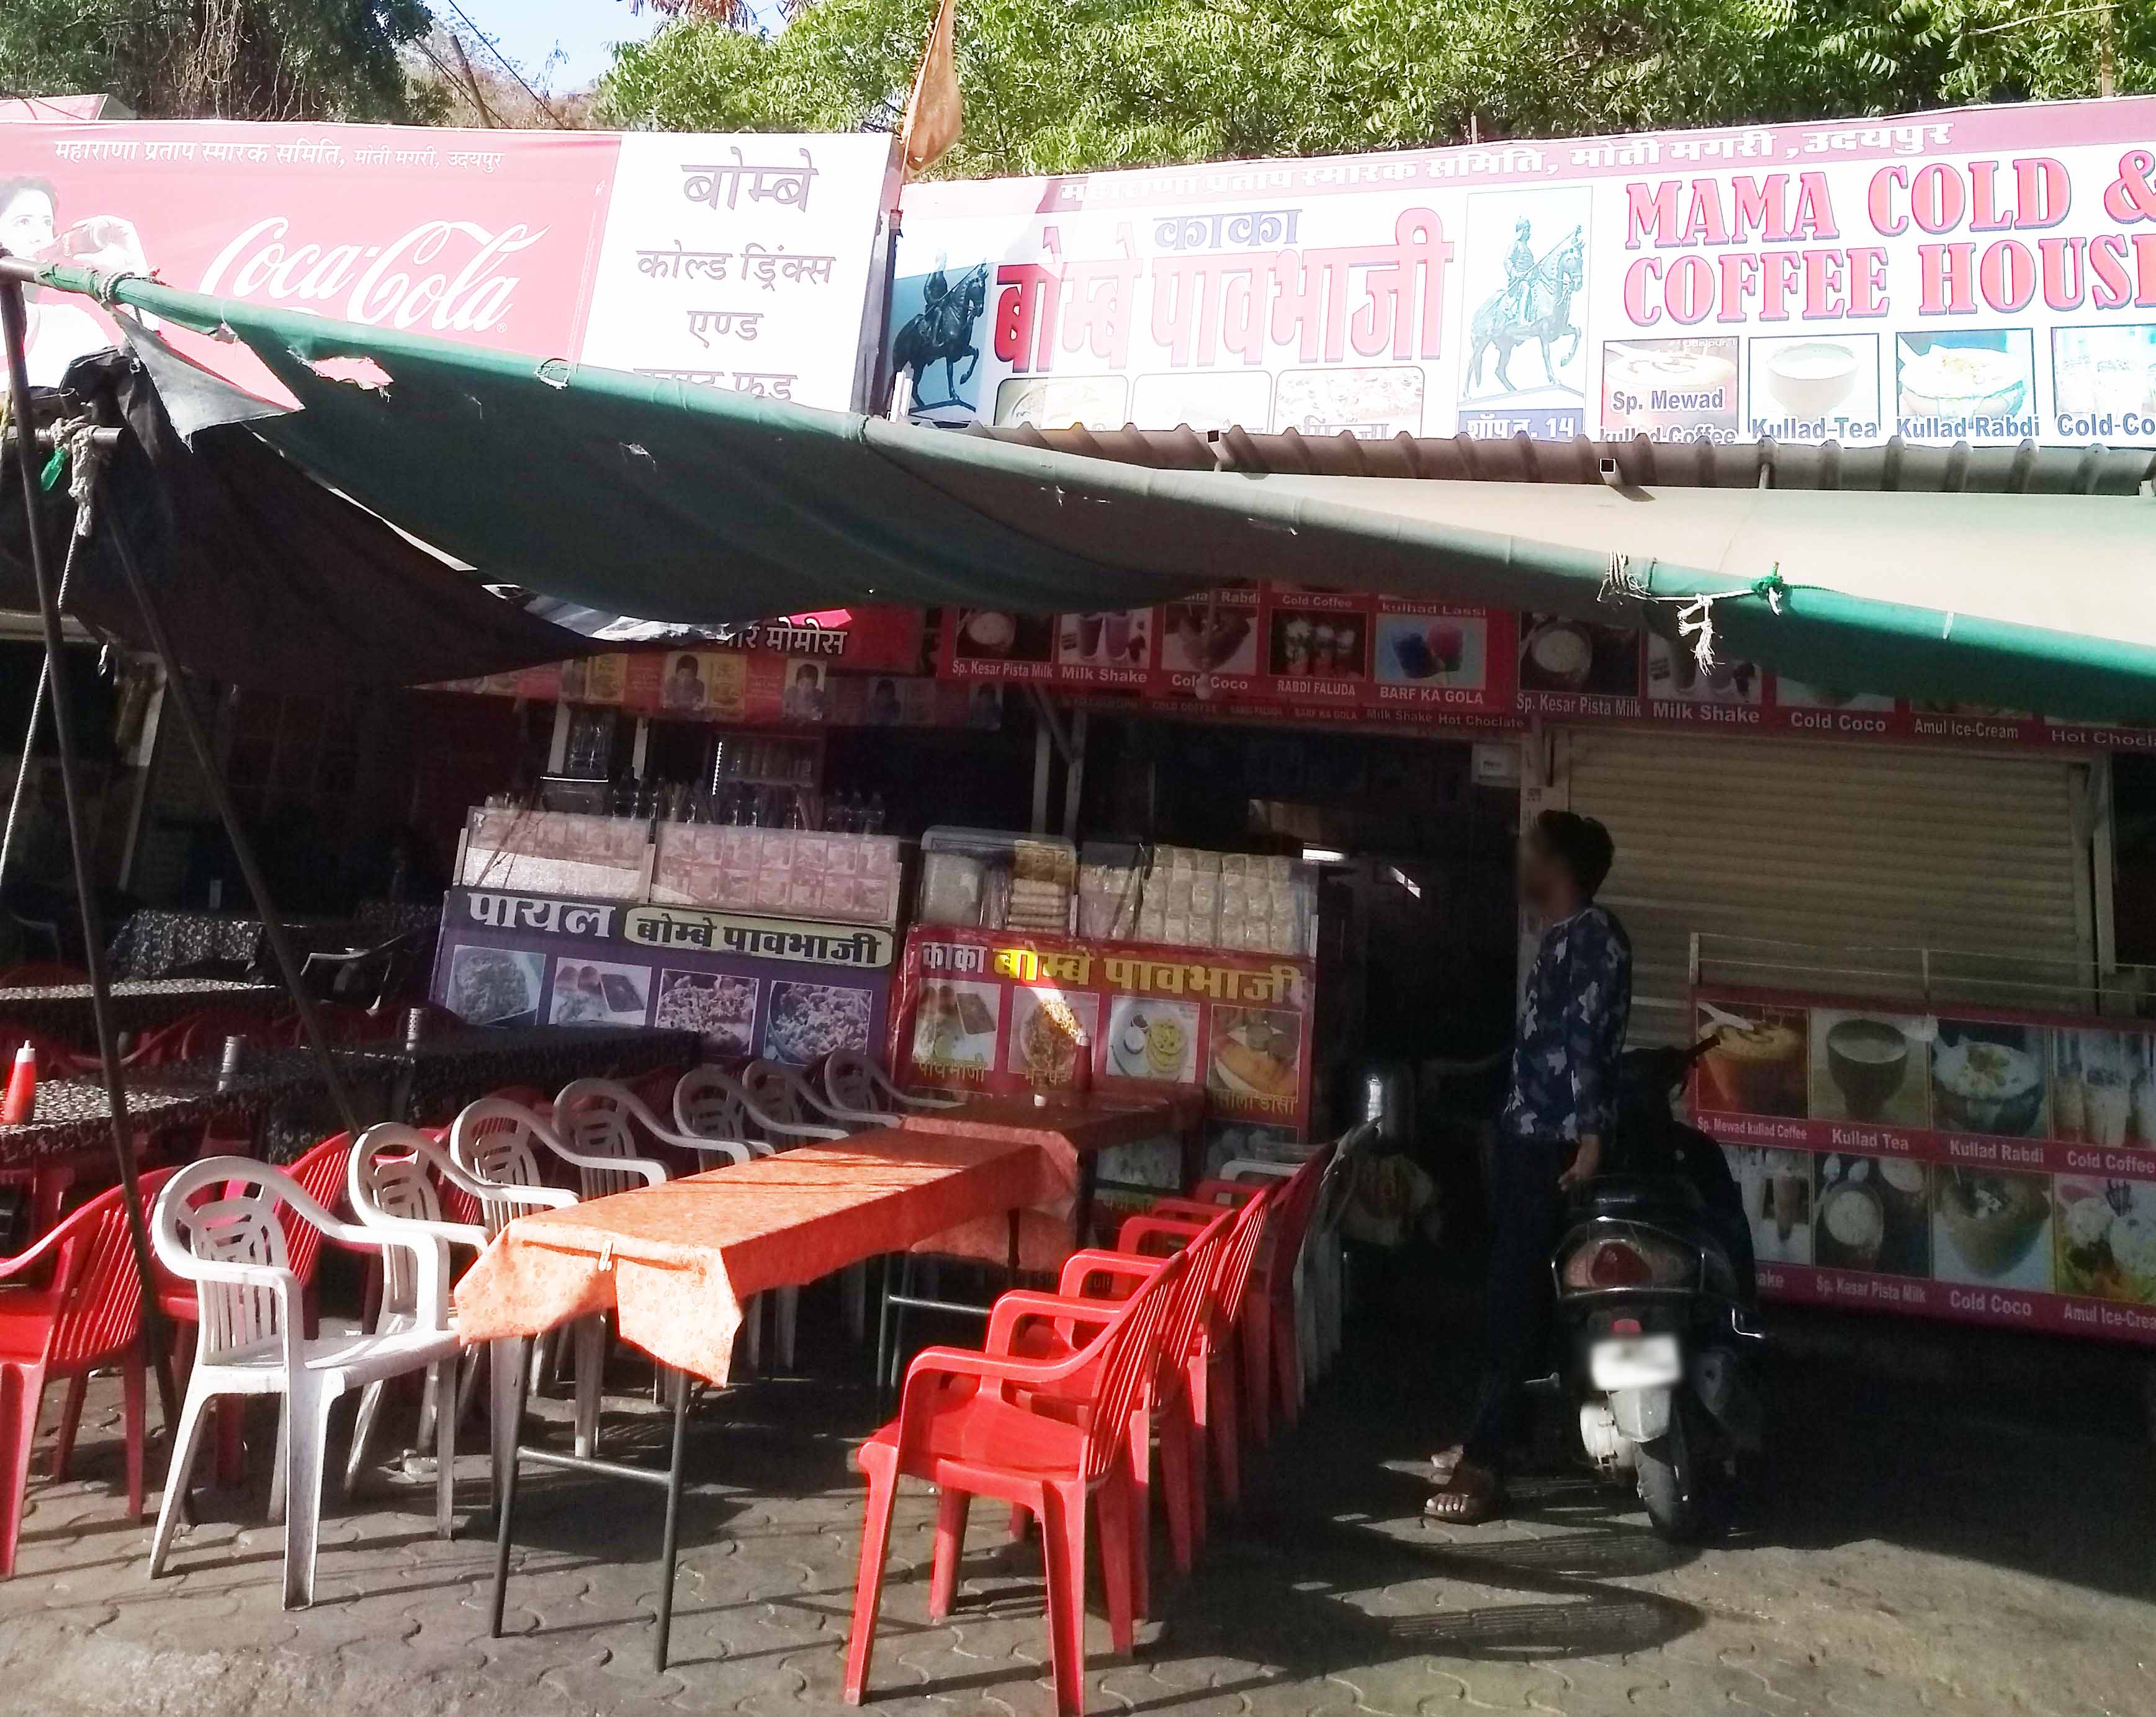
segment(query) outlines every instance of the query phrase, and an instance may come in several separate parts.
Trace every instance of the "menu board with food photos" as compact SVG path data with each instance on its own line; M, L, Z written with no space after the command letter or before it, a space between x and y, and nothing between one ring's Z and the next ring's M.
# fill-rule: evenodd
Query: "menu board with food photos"
M1015 680L1060 688L1081 699L1117 697L1226 715L1510 731L1542 716L1898 742L2156 750L2156 724L2070 722L1984 705L1920 702L1843 687L1804 684L1743 660L1699 661L1691 645L1630 628L1546 613L1503 611L1274 583L1252 583L1142 610L1040 617L967 607L946 611L937 669L947 680L981 685Z
M908 1084L998 1094L1070 1088L1077 1075L1080 1038L1086 1041L1093 1090L1104 1096L1195 1087L1205 1091L1208 1164L1230 1157L1290 1154L1309 1138L1314 963L1300 957L921 924L907 933L891 1014L891 1064Z
M957 680L1024 681L1173 700L1202 698L1214 703L1306 705L1378 717L1429 720L1510 715L1514 706L1514 617L1482 609L1280 584L1235 587L1150 609L1040 617L963 608L947 612L938 671Z
M1729 990L1695 992L1699 1032L1721 1033L1699 1061L1691 1098L1697 1125L1723 1145L1743 1192L1766 1297L2156 1343L2156 1024L1970 1007L1934 1012L1883 1003Z
M447 892L429 998L474 1026L568 1025L690 1029L702 1033L706 1053L717 1060L760 1057L804 1066L840 1048L870 1051L883 1042L896 942L888 925L751 913L721 908L569 898L486 889L454 888Z

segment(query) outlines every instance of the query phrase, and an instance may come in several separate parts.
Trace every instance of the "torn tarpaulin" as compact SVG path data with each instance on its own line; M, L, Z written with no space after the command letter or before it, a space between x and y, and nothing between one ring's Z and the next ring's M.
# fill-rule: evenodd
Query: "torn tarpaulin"
M111 460L96 536L77 562L68 612L91 629L140 648L148 642L105 533L116 524L125 530L155 592L182 665L217 679L263 689L310 693L347 685L424 684L590 654L594 643L527 614L489 592L478 577L446 564L348 499L321 485L236 421L278 412L182 360L151 336L139 341L142 361L114 351L84 359L70 368L65 383L105 422L127 427ZM0 481L0 607L34 607L34 588L24 550L19 483ZM54 493L46 523L56 534L72 505ZM179 402L192 430L183 440L165 402Z

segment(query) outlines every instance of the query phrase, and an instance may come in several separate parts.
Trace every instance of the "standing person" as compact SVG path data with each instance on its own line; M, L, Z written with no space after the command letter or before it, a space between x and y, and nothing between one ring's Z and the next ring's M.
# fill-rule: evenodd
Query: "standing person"
M1477 1417L1464 1445L1436 1458L1441 1486L1425 1509L1432 1519L1471 1525L1494 1518L1504 1509L1503 1458L1522 1431L1522 1390L1547 1356L1553 1292L1549 1271L1566 1190L1596 1175L1615 1110L1619 1054L1625 1038L1631 1000L1631 947L1621 924L1594 899L1611 867L1614 844L1601 823L1568 812L1543 812L1521 842L1520 878L1522 899L1547 925L1522 997L1512 1058L1511 1088L1491 1154L1490 1183L1491 1219L1485 1360Z

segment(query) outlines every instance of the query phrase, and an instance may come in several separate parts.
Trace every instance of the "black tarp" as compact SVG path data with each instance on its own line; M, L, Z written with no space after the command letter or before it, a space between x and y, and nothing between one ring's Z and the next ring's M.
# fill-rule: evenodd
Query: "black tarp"
M242 425L209 426L183 439L139 357L115 351L82 360L68 372L64 386L104 423L126 428L106 468L103 505L126 536L157 594L178 658L189 670L253 689L303 694L350 686L426 684L586 655L600 645L528 614L491 593L479 579L428 552L347 498L321 484ZM94 632L137 648L149 648L140 617L101 527L78 556L66 605L68 614ZM19 482L6 454L0 459L0 607L34 610L37 598L25 549ZM46 514L56 566L74 510L61 483Z

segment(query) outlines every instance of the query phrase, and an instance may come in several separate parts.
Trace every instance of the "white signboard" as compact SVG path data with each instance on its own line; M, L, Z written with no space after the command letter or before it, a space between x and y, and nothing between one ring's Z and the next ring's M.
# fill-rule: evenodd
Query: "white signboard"
M1896 120L1703 131L908 187L892 310L892 351L919 418L1059 426L1293 429L1312 435L1644 436L1663 441L2073 443L2156 447L2156 98L1971 109Z
M887 136L762 135L737 137L660 134L623 136L595 275L582 355L585 361L696 384L837 407L851 402L856 368L875 327L861 321L876 245L891 141Z

